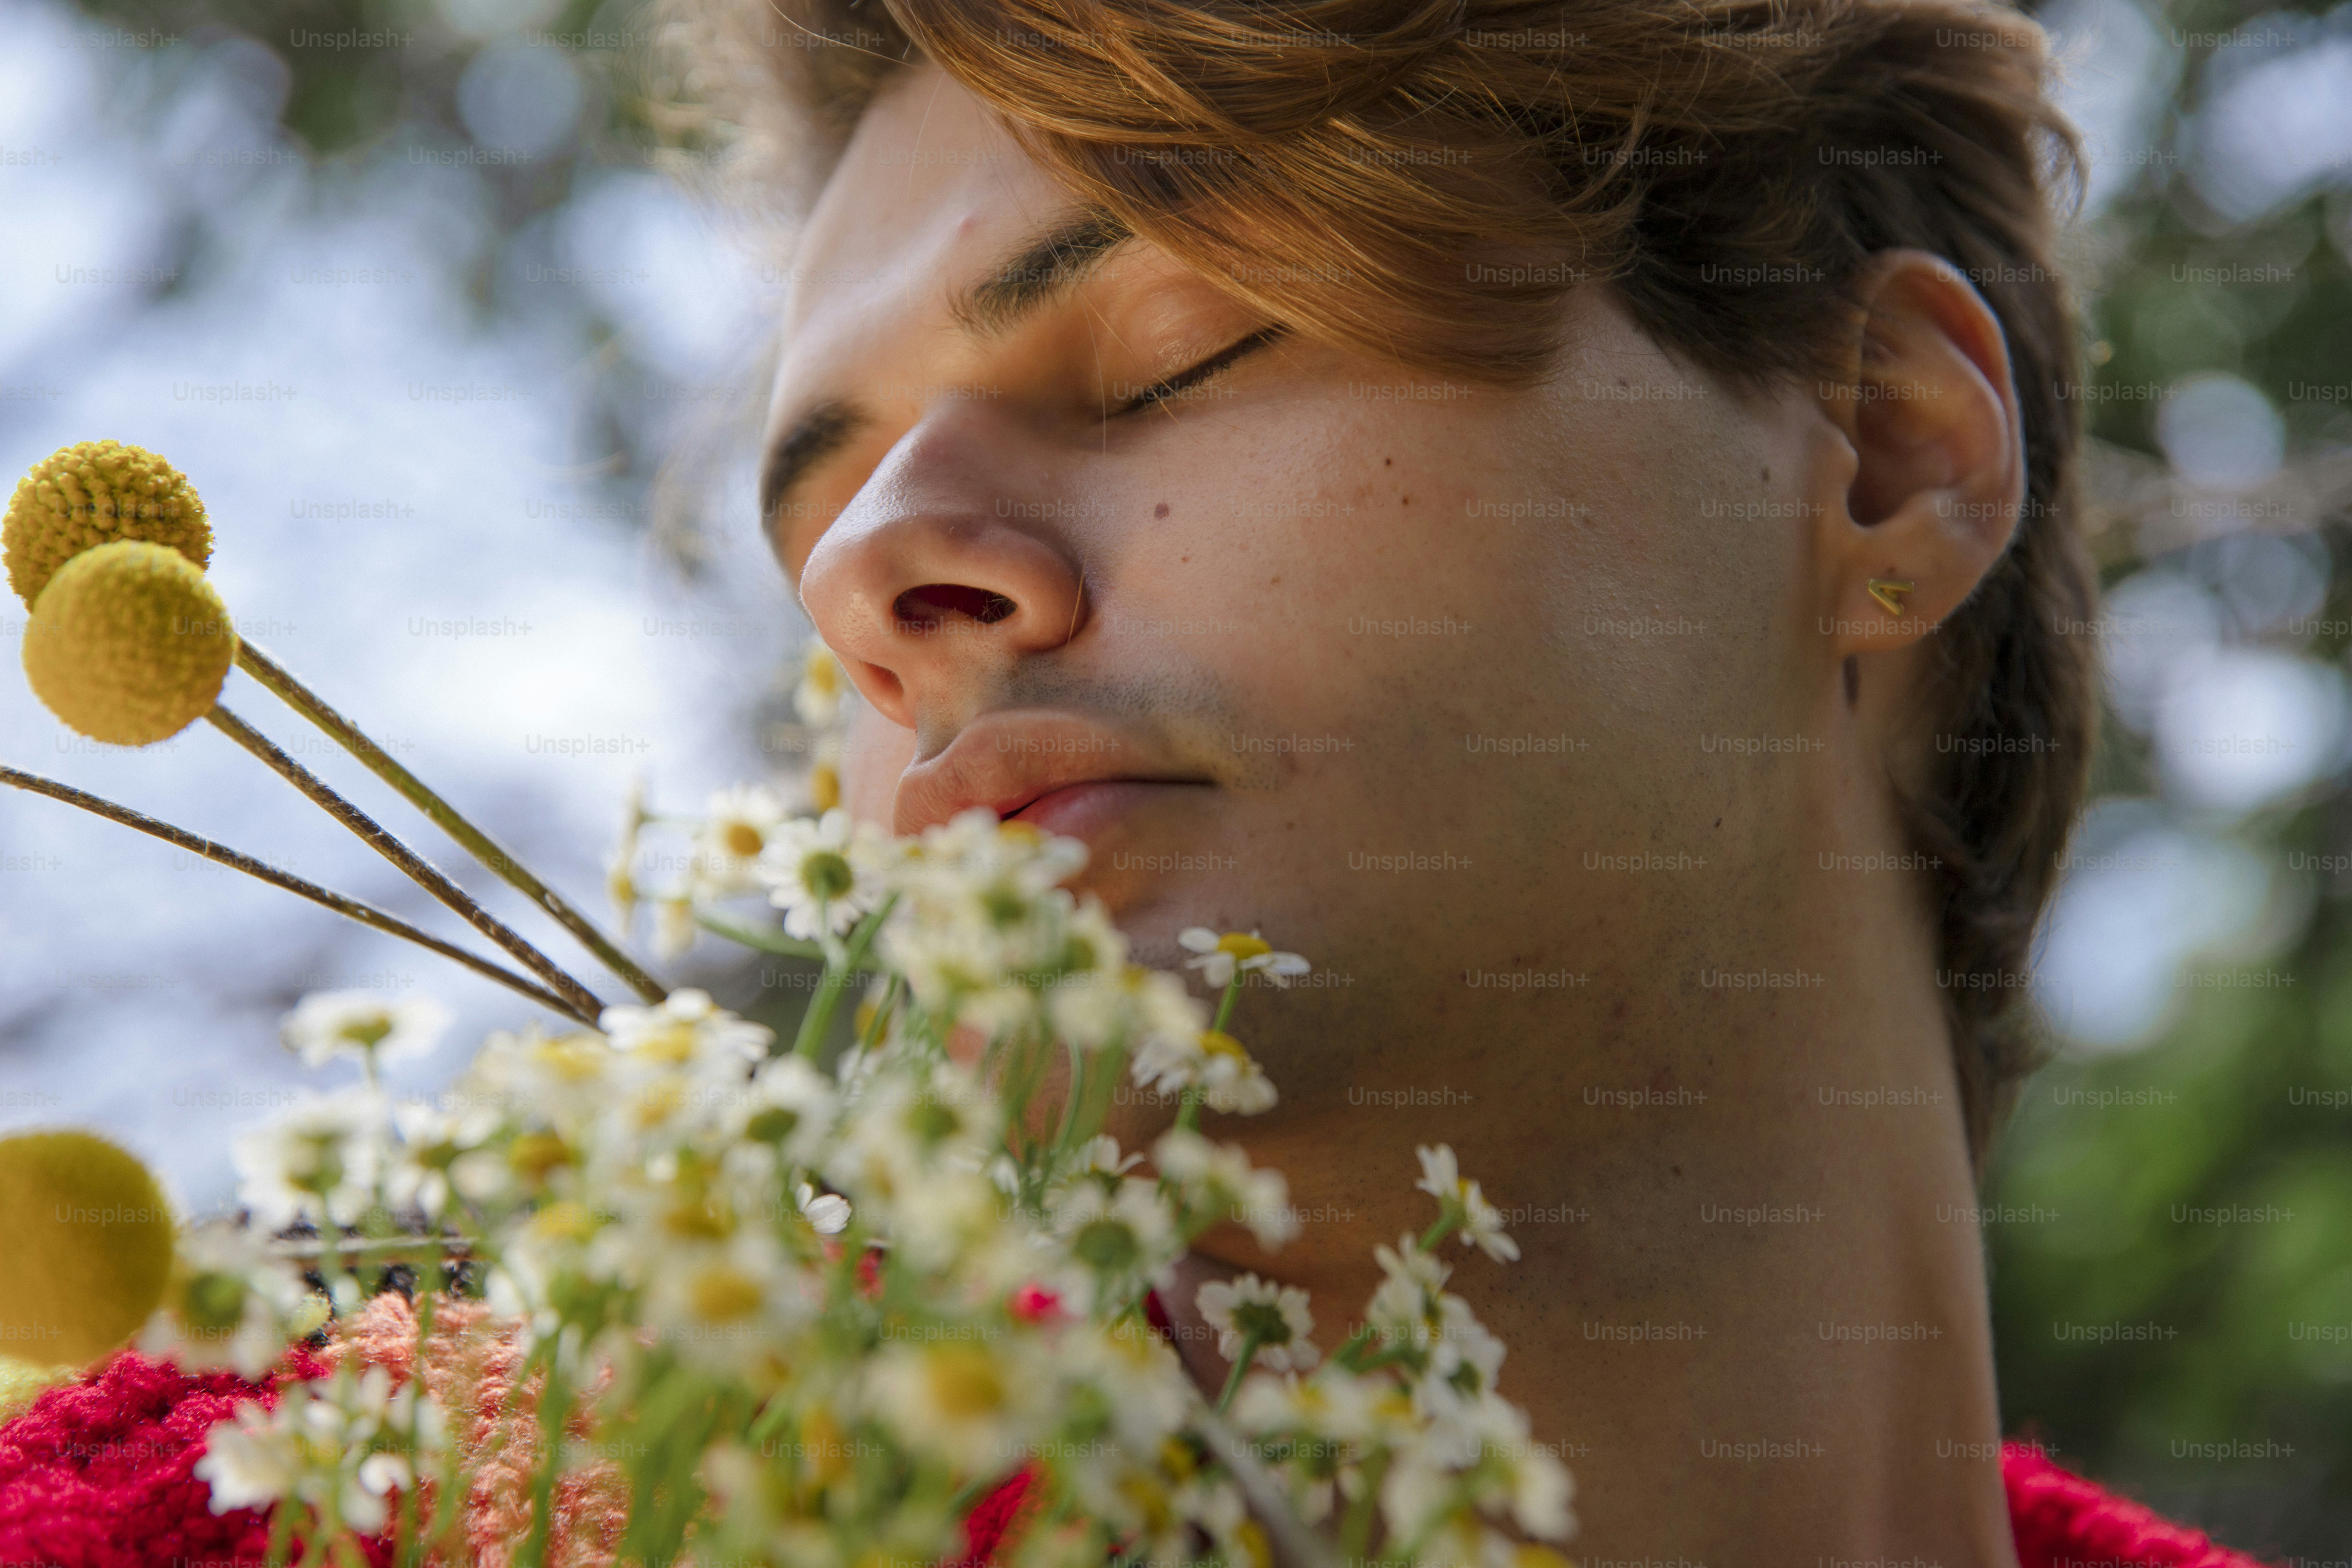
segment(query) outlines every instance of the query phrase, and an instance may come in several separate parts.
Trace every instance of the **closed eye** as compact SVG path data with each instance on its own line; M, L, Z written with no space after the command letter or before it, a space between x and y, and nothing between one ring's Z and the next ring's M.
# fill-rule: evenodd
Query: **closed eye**
M1247 355L1285 337L1287 329L1278 323L1255 331L1213 355L1139 392L1111 411L1113 418L1167 403L1182 393L1211 379Z

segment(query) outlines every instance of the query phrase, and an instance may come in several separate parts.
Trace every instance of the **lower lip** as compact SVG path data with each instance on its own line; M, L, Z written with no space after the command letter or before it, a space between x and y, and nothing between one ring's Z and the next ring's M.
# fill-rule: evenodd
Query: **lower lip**
M1136 781L1093 781L1063 787L1038 797L1006 819L1028 823L1040 830L1089 841L1113 826L1146 801L1180 785Z

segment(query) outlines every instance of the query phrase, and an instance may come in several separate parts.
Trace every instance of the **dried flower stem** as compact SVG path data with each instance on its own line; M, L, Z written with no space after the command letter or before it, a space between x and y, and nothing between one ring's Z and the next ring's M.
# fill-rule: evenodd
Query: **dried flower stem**
M435 897L520 961L571 1003L574 1011L593 1019L603 1013L604 1003L530 942L484 909L440 870L223 705L216 705L206 720L276 772Z
M333 739L434 821L488 868L521 892L575 937L646 1002L657 1003L667 997L667 988L642 969L561 895L550 888L315 693L249 641L239 637L236 656L238 667Z
M0 783L60 801L148 835L289 891L373 928L414 942L502 984L560 1014L593 1026L593 1017L583 1017L568 1000L514 973L444 941L373 906L310 882L185 830L105 799L40 776L0 765Z

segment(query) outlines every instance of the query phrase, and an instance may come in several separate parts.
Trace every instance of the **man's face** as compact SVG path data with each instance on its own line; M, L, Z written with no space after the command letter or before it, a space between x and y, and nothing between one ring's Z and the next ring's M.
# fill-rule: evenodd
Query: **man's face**
M866 117L813 216L798 258L771 428L792 480L772 528L815 622L868 699L843 771L852 810L905 833L982 805L1089 843L1085 878L1151 961L1172 963L1180 928L1256 929L1321 972L1303 991L1245 996L1234 1024L1286 1095L1260 1139L1310 1124L1367 1089L1478 1088L1467 1107L1416 1120L1421 1136L1491 1121L1496 1094L1565 1100L1587 1069L1649 1071L1664 1034L1694 1022L1702 964L1803 963L1775 921L1775 820L1785 820L1802 763L1725 750L1720 741L1807 731L1802 561L1788 522L1806 439L1799 414L1739 401L1661 354L1601 290L1580 291L1559 376L1532 393L1477 389L1301 341L1135 241L1068 268L1026 251L1079 216L1062 192L945 76L927 68L898 80Z

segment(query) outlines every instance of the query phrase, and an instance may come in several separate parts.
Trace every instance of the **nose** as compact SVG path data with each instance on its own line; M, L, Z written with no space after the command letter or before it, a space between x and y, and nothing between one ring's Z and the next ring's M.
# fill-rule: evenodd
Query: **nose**
M866 700L892 722L914 729L921 710L954 707L957 695L975 689L975 678L1000 672L1023 655L1049 652L1076 635L1083 606L1083 570L1050 520L1058 509L1049 505L1009 505L986 478L994 467L961 443L918 432L904 439L819 540L803 566L800 587L803 605Z

